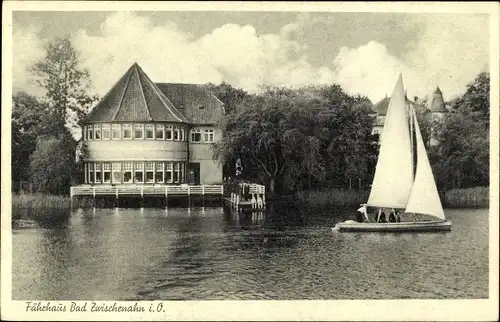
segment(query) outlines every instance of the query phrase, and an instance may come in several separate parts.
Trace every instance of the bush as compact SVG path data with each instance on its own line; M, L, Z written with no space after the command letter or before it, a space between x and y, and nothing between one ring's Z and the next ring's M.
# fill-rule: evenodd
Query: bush
M447 207L479 208L489 208L489 187L476 187L474 188L458 189L454 189L450 190L445 193L445 199L443 203Z

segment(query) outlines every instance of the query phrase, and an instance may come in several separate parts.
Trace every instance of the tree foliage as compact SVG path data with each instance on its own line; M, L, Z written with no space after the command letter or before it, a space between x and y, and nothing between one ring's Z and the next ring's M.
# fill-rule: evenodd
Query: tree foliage
M234 160L235 156L240 157L246 166L257 170L269 185L272 193L276 183L280 191L306 189L316 186L328 186L344 183L349 177L367 179L376 155L368 156L375 153L374 142L375 138L371 136L371 118L368 113L371 103L366 98L348 96L338 85L318 87L306 87L296 90L277 87L267 87L260 95L247 96L233 113L226 116L222 125L223 140L215 145L215 156L225 160Z
M40 192L51 193L67 193L71 182L71 174L77 167L75 154L77 145L73 135L77 129L77 125L87 113L91 105L97 100L97 96L90 94L90 79L88 71L81 68L77 52L72 45L69 37L56 39L47 45L45 57L33 65L31 70L35 82L45 89L45 96L38 98L25 93L16 93L13 98L12 132L13 180L20 180L31 179Z
M231 85L225 82L220 83L222 84L217 85L210 83L205 86L210 91L219 99L224 103L225 111L226 114L230 114L234 112L237 106L241 104L245 98L246 98L250 95L247 92L239 88L232 87Z
M489 73L480 73L472 83L467 86L467 90L463 95L452 102L450 112L441 123L435 125L439 144L431 150L431 160L438 183L438 187L444 190L455 188L464 188L489 185Z

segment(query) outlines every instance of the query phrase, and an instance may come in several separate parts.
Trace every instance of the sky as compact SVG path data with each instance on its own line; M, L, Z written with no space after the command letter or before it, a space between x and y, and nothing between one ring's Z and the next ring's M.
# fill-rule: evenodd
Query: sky
M402 73L408 97L426 97L438 86L442 89L445 100L450 100L461 94L478 73L489 70L489 23L487 15L475 14L346 13L340 12L240 12L146 11L134 12L120 11L58 12L38 11L18 11L13 13L13 86L15 91L24 90L34 94L43 93L33 83L28 68L44 56L44 44L68 33L82 61L81 66L89 70L95 92L103 96L128 69L136 61L155 82L200 83L218 83L225 81L236 87L255 93L263 85L299 86L313 84L340 84L348 93L365 95L374 103L390 94L399 74Z

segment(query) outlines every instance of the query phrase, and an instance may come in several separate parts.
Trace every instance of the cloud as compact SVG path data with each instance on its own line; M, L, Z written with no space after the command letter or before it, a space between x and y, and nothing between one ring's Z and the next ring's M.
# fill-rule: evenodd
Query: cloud
M32 67L33 63L42 58L45 54L44 43L38 36L39 28L31 27L24 29L18 29L13 32L13 42L12 46L13 56L12 70L13 80L13 91L24 90L35 95L43 95L44 92L41 88L34 84L31 78L26 76L30 74L29 69Z
M315 67L308 63L304 53L304 47L280 34L258 34L254 27L249 25L225 24L198 38L194 38L169 22L159 26L153 26L149 19L129 12L119 12L109 16L101 27L102 36L91 36L82 30L75 37L75 45L82 54L85 66L90 70L95 86L101 94L108 90L133 62L138 62L152 79L158 82L184 82L197 83L229 81L233 85L255 92L262 83L278 85L286 84L295 85L332 81L322 67Z
M418 38L401 58L392 55L383 44L373 41L356 48L343 47L334 60L336 75L336 81L351 93L364 93L375 103L386 94L390 95L397 76L401 71L409 97L417 96L422 97L430 94L438 86L442 89L444 97L449 100L463 93L466 85L472 81L479 72L487 70L489 60L488 47L487 19L485 17L469 15L442 15L421 17L415 21L423 30Z
M304 40L308 37L322 37L315 34L313 25L319 24L316 29L325 28L325 21L333 28L337 28L337 22L328 17L315 18L307 14L299 15L296 21L283 26L277 33L260 34L252 25L224 24L198 37L184 31L170 21L155 26L148 17L129 12L118 12L109 15L100 27L101 35L91 35L82 29L72 35L73 42L82 59L82 65L89 69L95 90L103 96L133 63L137 62L154 81L198 83L226 81L233 85L254 92L263 84L296 86L314 84L339 83L349 93L367 95L374 103L391 92L398 74L402 72L409 97L424 96L440 85L447 100L463 92L465 87L488 63L488 35L486 31L487 21L485 17L468 15L443 16L431 15L411 16L404 24L407 30L416 30L416 37L403 39L400 47L404 49L396 55L381 41L374 40L343 47L339 50L325 51L324 63L315 63L308 57L316 53L314 48L306 46ZM25 68L43 56L43 41L39 39L36 29L18 29L14 36L14 87L34 91ZM396 29L393 36L403 38Z

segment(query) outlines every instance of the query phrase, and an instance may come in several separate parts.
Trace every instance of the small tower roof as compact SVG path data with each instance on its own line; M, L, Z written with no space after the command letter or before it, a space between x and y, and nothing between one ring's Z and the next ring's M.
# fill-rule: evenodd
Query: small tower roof
M176 108L170 100L144 72L138 64L134 63L129 69L101 100L87 116L86 122L141 121L159 121L188 123L186 117L180 112Z
M444 113L448 111L446 110L442 93L439 87L437 87L433 94L433 95L429 103L429 108L431 112L436 113Z

